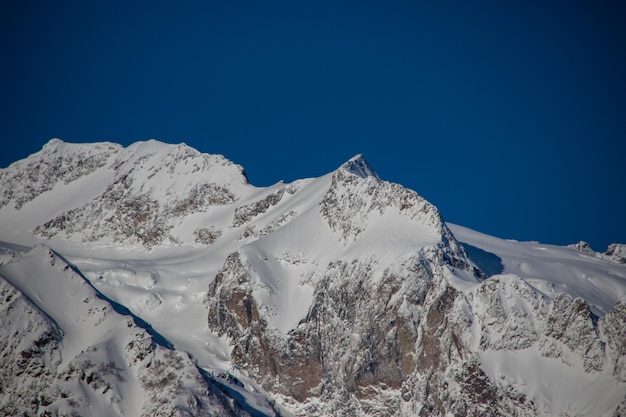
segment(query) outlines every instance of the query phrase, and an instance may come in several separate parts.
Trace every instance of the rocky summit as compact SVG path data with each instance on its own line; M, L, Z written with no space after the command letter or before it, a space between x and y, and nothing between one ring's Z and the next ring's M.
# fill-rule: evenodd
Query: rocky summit
M63 416L618 416L626 416L626 284L625 245L616 243L600 254L583 241L566 247L505 240L445 222L437 208L414 191L384 180L359 154L325 176L258 188L249 183L243 168L221 156L201 153L183 144L172 145L152 140L125 147L112 143L70 144L54 138L40 151L0 171L0 415Z

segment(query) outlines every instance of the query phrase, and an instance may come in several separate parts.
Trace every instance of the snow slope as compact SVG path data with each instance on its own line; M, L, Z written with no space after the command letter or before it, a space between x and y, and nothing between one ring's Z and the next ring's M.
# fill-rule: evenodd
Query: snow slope
M494 272L517 275L541 292L553 298L558 294L563 293L584 299L595 315L602 316L612 309L619 299L626 296L626 267L622 264L612 263L571 247L563 247L532 242L521 242L502 239L486 235L458 225L448 224L457 239L464 244L471 258L476 260L477 266L488 265L485 269ZM499 267L492 266L499 263Z

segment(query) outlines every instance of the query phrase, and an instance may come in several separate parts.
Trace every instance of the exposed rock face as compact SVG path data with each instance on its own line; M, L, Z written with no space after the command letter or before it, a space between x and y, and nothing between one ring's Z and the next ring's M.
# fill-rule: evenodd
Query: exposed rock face
M249 222L249 221L257 216L266 212L269 208L278 204L283 197L285 192L292 194L298 191L293 187L283 187L275 192L268 195L261 199L249 204L237 207L235 210L232 226L237 227Z
M626 382L626 339L624 336L624 330L626 327L626 300L621 299L611 312L600 319L598 328L599 327L601 338L605 343L607 354L608 364L613 370L613 374L618 382ZM622 403L622 408L626 404Z
M158 201L145 194L136 196L131 190L126 177L122 177L106 190L101 197L84 206L69 211L35 228L34 232L40 236L49 238L61 233L70 236L77 233L82 233L84 241L97 241L104 238L109 237L115 242L125 241L142 244L148 248L163 242L168 235L169 228L164 217L158 214L162 210ZM93 228L94 217L92 213L98 217L100 227Z
M458 318L471 319L461 312L467 301L441 278L443 265L433 264L416 256L405 259L395 271L387 269L380 275L375 261L338 261L330 264L317 282L314 301L305 320L284 337L269 328L261 316L248 284L245 268L234 252L209 288L209 328L230 337L233 344L233 359L262 383L267 391L280 393L287 403L304 415L333 415L337 414L390 416L395 415L442 415L454 409L455 415L509 415L514 410L525 410L532 414L532 406L524 403L524 396L512 389L498 389L481 370L474 355L464 344L467 331Z
M575 244L569 245L569 247L573 248L583 253L591 256L595 256L596 252L592 249L588 242L583 241L579 241L579 242Z

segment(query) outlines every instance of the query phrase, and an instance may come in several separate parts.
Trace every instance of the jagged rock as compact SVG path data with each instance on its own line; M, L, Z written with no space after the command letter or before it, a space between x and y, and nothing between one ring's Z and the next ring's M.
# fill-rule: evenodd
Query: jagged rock
M609 260L609 261L621 264L626 264L626 244L613 243L609 245L605 253L599 253L593 250L587 242L581 241L579 243L569 246L587 255L603 259Z
M619 244L615 243L610 245L604 254L611 260L618 263L626 264L626 244Z
M583 253L588 255L595 256L596 252L592 249L588 242L583 241L579 241L578 243L570 245L569 246Z
M252 203L238 207L235 210L232 225L234 227L238 227L248 222L252 219L267 211L271 207L277 205L282 199L285 193L294 194L297 190L292 187L283 187L273 193L269 194L263 198Z

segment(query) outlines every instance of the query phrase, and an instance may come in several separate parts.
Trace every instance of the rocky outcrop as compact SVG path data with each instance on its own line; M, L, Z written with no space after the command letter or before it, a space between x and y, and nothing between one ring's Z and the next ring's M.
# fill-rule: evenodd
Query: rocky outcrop
M581 241L577 243L569 246L587 255L602 259L608 260L620 264L626 264L626 244L614 243L609 245L607 249L604 253L600 253L593 250L587 242Z
M609 245L604 255L609 259L614 262L622 264L626 264L626 244L619 244L615 243Z
M615 306L613 310L599 320L598 327L600 332L601 338L605 343L608 361L608 365L612 370L616 380L620 382L626 382L626 339L624 336L624 329L626 329L626 299L621 299Z
M272 206L276 206L282 199L285 193L294 194L297 190L297 188L293 186L282 187L275 192L268 194L263 198L248 204L240 206L235 209L232 225L234 227L238 227L249 222L254 218L268 211Z

